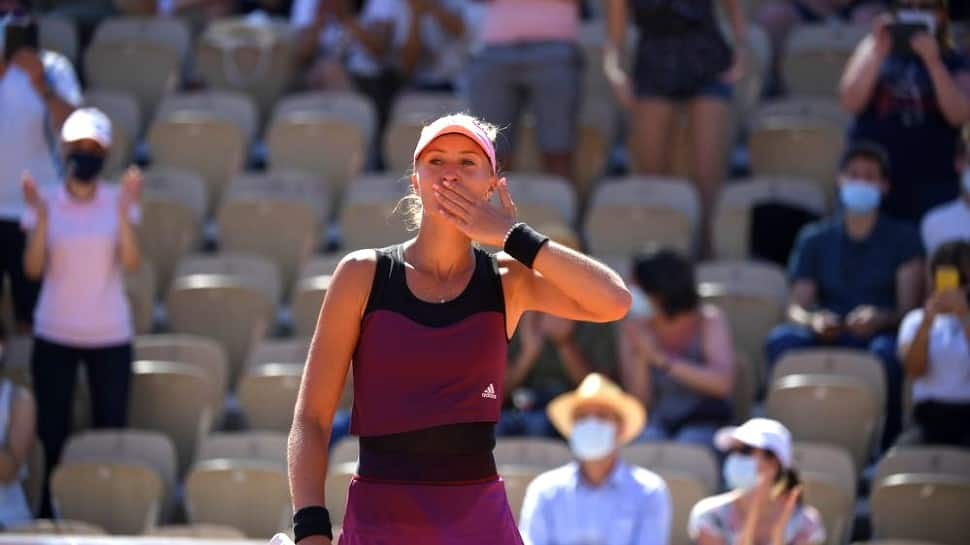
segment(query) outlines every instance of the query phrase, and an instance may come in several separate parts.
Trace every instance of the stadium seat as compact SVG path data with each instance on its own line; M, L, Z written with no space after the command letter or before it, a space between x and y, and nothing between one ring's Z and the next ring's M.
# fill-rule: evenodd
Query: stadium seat
M23 487L26 498L32 514L39 517L42 501L46 457L43 445L39 438L35 438L32 448L28 454L27 463L27 476L23 483Z
M698 477L690 473L680 471L664 470L658 470L658 475L666 482L671 498L671 503L673 509L669 545L693 545L687 532L687 528L690 512L697 503L711 494L706 484Z
M797 440L830 444L846 448L851 454L857 470L864 467L870 455L876 433L882 420L883 410L869 384L855 377L827 375L806 375L802 374L783 377L773 383L768 391L766 403L767 416L783 423Z
M764 383L764 342L771 329L783 320L788 298L788 287L785 272L779 267L770 263L739 261L716 261L700 263L696 269L698 289L703 301L714 304L723 311L731 327L736 351L743 353L751 363L755 383L759 385Z
M685 180L643 177L631 177L603 182L595 190L585 224L585 231L590 252L599 255L628 255L640 249L648 242L654 242L670 246L688 255L692 254L700 206L696 188Z
M107 18L100 23L94 33L93 42L121 42L131 40L138 40L175 50L181 59L185 59L190 51L191 41L190 30L186 24L178 18L160 17L139 17L121 16Z
M398 203L406 194L409 186L407 181L394 176L367 175L354 180L348 187L339 216L340 229L343 240L343 248L348 251L364 248L378 248L399 242L409 237L402 217L394 211Z
M265 364L249 370L240 378L237 395L249 428L257 430L273 430L285 433L291 428L295 406L303 372L303 364Z
M720 481L720 469L718 461L710 448L690 444L667 441L648 442L628 445L623 451L623 456L629 463L646 468L656 472L672 472L692 475L702 483L706 491L706 495L713 494L718 488Z
M782 73L789 94L796 96L838 97L840 79L847 64L856 47L870 30L868 25L848 25L837 23L828 24L808 24L795 27L789 35L785 48L786 52L782 62Z
M529 484L537 477L548 469L531 466L507 465L500 465L498 470L503 482L510 507L516 521L518 521L521 514L524 498Z
M187 477L185 487L185 505L189 521L194 524L203 523L225 525L240 529L248 537L254 539L267 539L273 535L290 527L292 514L289 488L285 466L275 463L222 459L205 461L195 465Z
M578 209L577 196L572 184L568 180L552 175L516 172L507 174L509 189L517 210L517 218L536 226L552 224L574 225L577 219Z
M826 196L817 185L809 181L774 177L776 178L757 178L726 184L722 191L714 214L713 239L715 256L719 259L731 259L740 260L747 259L751 254L750 248L752 213L756 206L769 203L778 203L801 208L821 216L826 213Z
M888 476L874 487L870 496L873 536L879 538L926 540L944 545L965 545L970 534L970 479L948 476L907 473Z
M405 92L400 95L393 104L389 120L383 136L382 149L387 171L392 174L403 175L411 171L414 148L423 127L443 115L467 111L467 102L459 96L447 93Z
M735 347L734 362L735 367L734 384L731 400L733 413L732 418L734 423L739 425L749 419L755 406L759 385L759 377L750 357L743 351Z
M224 525L212 524L178 524L159 526L145 533L146 536L173 538L180 538L200 540L244 540L246 537L244 533L233 527Z
M941 545L933 542L919 540L899 539L877 539L875 540L860 542L855 542L851 545Z
M228 365L226 351L217 341L200 336L183 334L138 335L134 341L134 361L145 360L166 361L190 365L198 368L215 386L217 399L222 399L228 388Z
M496 440L496 444L493 453L496 463L501 466L511 466L530 467L542 469L551 469L566 464L572 460L572 456L567 445L558 439L501 437Z
M219 254L196 254L187 256L180 260L176 268L176 276L181 277L197 275L230 276L243 285L265 294L274 302L281 300L281 289L279 272L275 264L264 258L249 254L240 254L224 252Z
M132 164L135 144L140 136L141 128L141 111L136 98L127 92L102 90L84 92L84 105L97 108L106 114L111 121L112 129L112 144L104 170L108 176L116 175Z
M224 90L202 90L169 94L163 97L155 113L155 120L163 120L174 116L180 113L193 112L209 115L235 123L243 132L247 145L256 138L259 125L259 113L256 105L248 95L239 92Z
M338 463L334 461L329 464L325 494L333 526L342 526L343 520L345 514L348 492L350 483L357 470L356 458L353 462Z
M843 127L848 128L852 121L852 115L844 109L838 99L834 98L814 97L791 97L774 100L761 104L757 111L759 115L767 117L776 116L807 117L819 117Z
M816 348L787 352L775 365L772 375L772 381L788 375L801 374L820 374L855 377L864 381L871 387L879 406L884 406L887 395L887 389L885 373L882 362L868 351L837 348Z
M74 22L70 19L58 16L45 15L38 17L38 42L42 49L54 51L63 55L75 66L77 65L79 48L79 38L77 28Z
M312 208L318 222L324 224L329 220L331 213L331 205L330 188L326 181L299 170L279 170L265 173L247 172L236 176L231 182L223 199L260 199L298 201Z
M84 55L84 67L85 79L90 89L119 91L130 93L138 102L141 116L140 125L145 127L162 96L178 87L181 62L179 54L175 49L135 38L114 41L94 41L86 49Z
M245 432L224 432L212 434L202 439L196 459L196 463L218 459L231 459L269 462L285 466L287 462L287 433L279 432L255 431Z
M106 536L107 532L102 528L91 523L73 520L59 519L36 519L29 522L4 528L4 535L46 535L78 537L83 536Z
M198 173L206 183L208 198L209 212L213 212L221 201L222 196L231 179L243 170L247 156L246 134L236 123L211 114L194 111L177 111L168 117L156 119L149 129L147 137L153 165L183 169Z
M356 463L359 455L359 449L358 438L351 436L346 436L336 443L330 450L329 461L333 464Z
M252 369L267 364L294 364L303 365L306 360L310 342L309 336L283 339L267 339L257 344L250 353L246 367Z
M857 493L858 476L850 453L844 448L828 444L803 442L794 442L792 450L793 465L803 473L823 475L830 481L838 484L843 487L846 495L854 498Z
M155 295L157 291L154 268L149 259L143 258L138 271L125 273L125 290L129 303L135 334L149 334L153 327L153 318Z
M828 474L803 471L800 476L802 481L804 502L816 508L820 513L826 533L826 545L845 545L851 536L854 517L855 491L849 492L845 483L836 480Z
M331 274L302 276L294 288L291 306L291 312L294 331L297 336L306 337L312 336L315 330L320 309L331 279Z
M214 406L215 387L211 379L197 367L192 365L158 361L142 360L134 363L129 406L129 424L132 429L151 430L163 433L175 444L178 461L178 474L182 475L194 457L199 440L209 433L222 409L222 405Z
M164 496L164 483L156 471L146 466L104 462L66 462L58 465L51 474L50 483L53 508L57 517L86 522L105 529L108 533L122 535L137 535L145 532L157 524Z
M877 484L884 479L895 474L906 473L916 473L958 477L970 480L970 451L964 448L936 445L908 446L891 448L878 462L872 482Z

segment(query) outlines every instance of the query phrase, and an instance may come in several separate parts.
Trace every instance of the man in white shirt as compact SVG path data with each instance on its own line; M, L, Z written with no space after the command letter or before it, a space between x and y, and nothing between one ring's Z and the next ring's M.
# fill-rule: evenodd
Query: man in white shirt
M943 243L955 240L970 240L970 127L965 127L956 163L956 170L961 173L961 194L956 200L939 206L929 211L923 219L921 225L921 234L926 251L930 255Z
M526 545L576 545L594 543L602 545L667 545L672 513L670 496L665 482L657 475L643 468L627 465L619 456L618 449L638 436L645 423L645 410L637 399L624 393L617 385L601 375L593 373L585 378L576 391L563 394L552 401L547 410L551 421L561 434L568 439L576 461L540 475L527 488L520 519L520 531Z
M64 121L81 101L81 90L71 64L65 57L51 51L38 51L28 44L11 51L4 51L0 61L0 140L3 144L0 148L0 285L4 276L8 276L12 287L17 328L22 333L28 333L39 286L25 277L22 264L25 236L18 223L24 208L21 193L21 175L26 170L33 174L39 186L60 185L59 156L56 137ZM0 24L22 36L31 34L29 5L22 0L0 0Z

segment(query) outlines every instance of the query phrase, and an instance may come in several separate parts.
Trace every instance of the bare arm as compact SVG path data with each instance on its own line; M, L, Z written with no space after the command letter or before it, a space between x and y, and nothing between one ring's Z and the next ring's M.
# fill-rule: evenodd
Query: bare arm
M922 377L927 373L929 364L929 339L935 315L927 309L920 324L915 336L911 342L900 347L899 354L902 360L904 369L907 377L913 379Z
M607 38L603 48L603 68L608 81L615 82L626 81L627 77L624 67L623 59L625 54L626 44L626 34L628 22L627 0L606 0L606 22Z
M722 0L730 21L735 41L738 45L746 43L748 36L747 17L746 19L744 8L740 0Z
M683 385L704 395L720 399L728 399L733 391L734 375L734 349L726 319L718 309L708 306L703 309L702 347L705 364L699 365L684 358L678 357L669 358L667 363L669 367L668 374Z
M952 75L939 57L926 64L929 72L940 108L944 117L950 125L958 127L970 122L970 73L963 71Z
M897 308L887 316L882 328L896 328L907 313L911 310L918 307L922 301L924 288L923 284L924 274L924 264L922 258L914 258L899 267L896 274L896 290Z
M652 383L648 364L639 357L634 345L632 332L636 327L644 327L636 323L636 321L629 318L623 322L621 334L618 341L618 351L620 378L623 389L640 400L649 411L652 401Z
M36 408L33 396L25 388L15 387L10 417L7 443L0 448L0 483L11 483L17 481L19 470L26 460L35 440L36 420Z
M814 305L816 301L816 293L817 289L814 281L803 279L799 279L792 284L788 314L788 319L793 322L808 327L812 327L812 319L814 313L810 310Z
M564 340L556 343L558 354L565 370L572 384L577 385L592 371L592 367L586 355L572 336Z
M866 37L858 46L849 61L843 74L840 84L840 99L844 108L855 115L861 113L869 102L875 89L880 69L891 48L891 40L886 29L889 19L884 17L875 21L873 33Z

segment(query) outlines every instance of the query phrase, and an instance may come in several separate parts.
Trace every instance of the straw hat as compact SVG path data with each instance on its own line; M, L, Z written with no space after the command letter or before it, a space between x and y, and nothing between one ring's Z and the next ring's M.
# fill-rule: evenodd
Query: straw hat
M573 414L577 407L588 403L609 407L618 414L623 422L619 444L626 444L638 436L646 422L646 411L638 399L623 392L614 382L597 373L590 373L582 382L576 390L565 393L552 400L547 407L547 413L554 426L565 437L570 437L574 421Z

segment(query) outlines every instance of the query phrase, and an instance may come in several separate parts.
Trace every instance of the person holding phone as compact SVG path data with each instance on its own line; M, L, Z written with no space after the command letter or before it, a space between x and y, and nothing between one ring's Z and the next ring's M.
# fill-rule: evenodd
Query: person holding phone
M856 116L848 135L852 141L873 141L885 148L891 160L893 183L882 208L892 216L917 224L927 211L959 195L958 175L952 161L956 155L961 127L970 121L970 59L956 50L950 38L946 0L895 0L892 14L878 17L870 35L860 43L843 73L840 89L842 105Z
M900 328L899 339L899 352L907 375L912 381L912 396L914 404L914 428L900 436L899 444L945 444L970 448L970 368L970 306L968 302L970 283L970 242L954 241L943 244L931 255L929 270L933 288L922 308L913 310L906 315Z
M20 179L23 170L30 170L40 187L48 187L60 184L60 160L56 137L65 119L81 101L81 89L70 61L58 53L38 49L36 21L32 18L29 4L22 0L0 0L0 140L3 144L0 148L0 285L7 278L11 284L16 324L13 333L28 333L40 284L32 281L24 274L22 258L27 238L18 223L25 207L21 194Z

